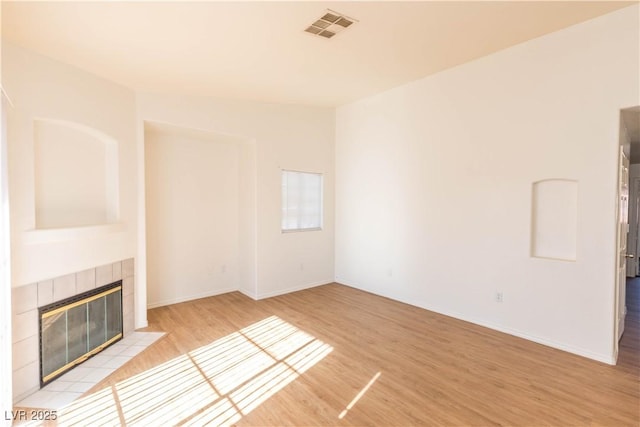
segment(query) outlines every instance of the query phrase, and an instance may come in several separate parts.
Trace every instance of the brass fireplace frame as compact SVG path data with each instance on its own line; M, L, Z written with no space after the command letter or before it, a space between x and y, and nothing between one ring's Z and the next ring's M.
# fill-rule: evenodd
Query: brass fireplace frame
M123 336L123 323L122 310L123 310L122 279L115 282L82 294L74 296L58 302L39 308L39 340L40 372L40 385L42 387L86 360L100 352L121 339ZM86 352L85 353L45 376L43 370L43 321L48 318L104 297L120 291L120 332L95 348Z

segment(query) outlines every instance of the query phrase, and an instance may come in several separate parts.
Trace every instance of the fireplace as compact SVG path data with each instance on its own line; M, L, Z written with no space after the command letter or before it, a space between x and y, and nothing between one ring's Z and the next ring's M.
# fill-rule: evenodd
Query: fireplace
M14 403L21 401L41 389L40 313L39 309L97 289L121 280L122 286L122 330L124 339L135 330L135 262L133 258L129 258L54 277L12 288L12 329L13 389Z
M40 383L41 387L45 385L87 359L121 339L123 335L122 280L92 290L39 308L40 350Z

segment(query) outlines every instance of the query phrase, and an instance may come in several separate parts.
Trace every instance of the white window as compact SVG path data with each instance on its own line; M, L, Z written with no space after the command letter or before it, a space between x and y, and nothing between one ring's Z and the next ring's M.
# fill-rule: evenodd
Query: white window
M322 227L322 174L310 173L282 170L282 221L281 228L283 232L298 231L320 230Z

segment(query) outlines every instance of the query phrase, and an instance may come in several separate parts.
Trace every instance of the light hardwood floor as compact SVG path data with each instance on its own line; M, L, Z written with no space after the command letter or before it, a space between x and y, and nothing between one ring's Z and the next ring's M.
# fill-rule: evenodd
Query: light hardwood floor
M628 315L618 366L610 366L488 329L340 285L332 284L256 302L238 292L149 310L150 331L165 331L168 335L85 394L86 413L94 415L97 409L89 407L102 398L108 408L99 419L104 422L150 425L235 423L239 426L394 425L489 425L554 426L585 425L640 426L639 358L640 354L640 278L628 283ZM91 422L75 415L78 423Z
M241 426L288 425L524 425L587 425L640 426L639 354L640 279L629 282L627 323L618 365L610 366L471 324L336 284L332 284L256 302L238 292L155 309L149 311L150 331L166 331L167 336L94 388L90 393L118 384L126 379L274 316L308 334L333 349L329 353L245 415L231 419ZM342 413L368 383L368 388L347 412ZM165 420L168 424L187 419Z

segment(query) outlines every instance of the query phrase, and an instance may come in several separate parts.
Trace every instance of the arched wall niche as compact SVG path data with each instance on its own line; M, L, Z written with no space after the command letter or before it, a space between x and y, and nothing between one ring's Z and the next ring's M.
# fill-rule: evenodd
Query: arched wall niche
M34 147L35 229L69 228L116 223L119 218L119 182L118 143L114 138L88 126L69 121L46 119L35 119L34 124Z

